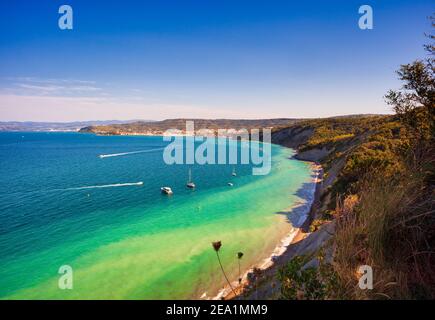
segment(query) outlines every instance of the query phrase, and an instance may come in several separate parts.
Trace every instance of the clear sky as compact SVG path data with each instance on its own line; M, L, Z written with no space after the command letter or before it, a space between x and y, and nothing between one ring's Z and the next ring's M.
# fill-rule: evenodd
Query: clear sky
M400 86L394 72L400 65L424 56L422 45L427 41L423 33L431 31L427 17L435 11L434 0L387 0L367 1L343 0L281 1L213 0L135 1L16 0L0 2L0 121L57 121L124 119L160 119L180 117L230 118L315 117L362 113L387 113L391 111L382 99L387 90ZM74 30L60 30L58 26L58 8L63 4L71 4L74 14ZM374 11L374 30L359 30L359 6L370 4Z

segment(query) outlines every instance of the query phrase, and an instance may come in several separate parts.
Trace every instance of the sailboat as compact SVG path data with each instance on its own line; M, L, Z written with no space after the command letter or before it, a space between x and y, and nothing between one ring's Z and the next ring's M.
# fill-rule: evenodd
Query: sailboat
M237 176L236 172L235 167L233 167L232 176Z
M186 185L187 189L188 188L194 189L196 186L192 180L191 169L189 169L189 179Z

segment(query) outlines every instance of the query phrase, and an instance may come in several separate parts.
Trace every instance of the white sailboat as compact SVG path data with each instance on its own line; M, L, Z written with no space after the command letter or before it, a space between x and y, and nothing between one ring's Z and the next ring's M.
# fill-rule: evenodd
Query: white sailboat
M194 189L196 186L192 180L191 170L189 167L189 178L187 183L186 186L188 188Z
M233 167L232 176L237 176L236 172L235 167Z

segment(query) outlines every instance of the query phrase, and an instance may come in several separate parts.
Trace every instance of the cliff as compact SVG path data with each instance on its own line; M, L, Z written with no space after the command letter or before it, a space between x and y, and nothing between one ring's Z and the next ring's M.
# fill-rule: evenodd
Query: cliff
M435 279L432 272L434 263L433 257L430 253L434 245L433 185L430 181L433 176L433 147L431 141L423 141L417 138L412 127L405 126L398 116L371 116L357 118L349 117L301 121L286 128L273 131L272 142L297 149L297 159L317 162L322 165L324 172L323 180L318 189L317 200L313 205L309 224L283 256L279 257L273 267L262 272L255 270L240 299L377 299L382 298L399 299L434 298ZM361 290L358 285L358 268L362 265L373 267L376 277L375 290ZM419 276L415 278L415 270L419 270Z

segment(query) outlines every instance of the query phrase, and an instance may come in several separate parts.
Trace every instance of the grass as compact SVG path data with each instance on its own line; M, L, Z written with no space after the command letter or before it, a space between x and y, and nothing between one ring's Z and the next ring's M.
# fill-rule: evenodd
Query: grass
M380 298L397 299L434 298L435 279L434 274L433 228L434 224L433 195L427 185L420 165L414 163L408 170L389 180L384 179L374 174L367 176L361 184L361 190L358 201L350 208L342 204L337 205L334 267L340 279L345 297L353 299L373 299ZM374 273L374 290L360 290L357 284L355 273L359 265L371 265Z
M384 117L326 119L309 121L296 125L314 128L314 134L298 149L303 151L326 147L331 152L320 161L325 171L324 177L328 178L336 166L341 163L335 179L323 189L321 197L322 205L311 228L312 233L318 230L326 220L335 220L336 230L333 240L334 252L330 275L337 278L337 286L317 298L328 299L435 299L435 251L434 174L434 155L433 140L422 141L413 135L413 130L402 123L398 116L382 116ZM320 269L310 270L310 274L301 279L293 270L297 261L292 261L285 278L281 275L281 284L284 288L289 280L293 286L301 288L302 292L288 291L283 297L295 299L308 297L316 298L303 290L322 278ZM369 265L373 268L374 280L374 290L361 290L358 285L359 275L357 271L360 265Z

